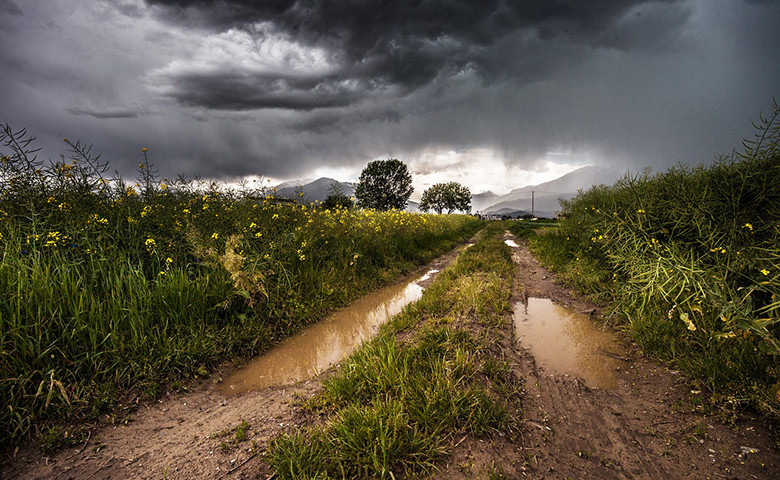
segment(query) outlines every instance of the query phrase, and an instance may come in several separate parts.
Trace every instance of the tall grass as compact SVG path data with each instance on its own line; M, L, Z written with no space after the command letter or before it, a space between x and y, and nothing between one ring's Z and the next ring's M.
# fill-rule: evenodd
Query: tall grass
M154 396L164 384L201 374L221 359L259 353L278 338L286 336L332 309L449 249L479 228L479 222L467 216L436 216L314 207L274 198L272 192L257 190L226 190L213 183L158 179L144 149L136 183L102 176L108 167L81 144L68 141L69 157L46 164L38 160L30 137L24 132L15 132L5 125L0 140L5 148L0 164L0 243L3 259L0 269L0 396L4 407L0 413L2 438L13 443L30 435L47 433L53 421L80 419L108 410L121 392L132 390Z
M642 346L670 360L730 402L753 404L775 418L780 417L780 226L780 107L776 103L768 117L762 117L755 138L746 142L742 151L718 159L713 165L696 167L678 166L659 174L628 175L612 186L597 186L562 204L565 219L557 233L537 237L531 242L537 255L571 281L603 301L613 304L618 318L626 323Z
M508 247L501 242L502 227L496 223L480 242L460 255L456 264L440 273L419 302L408 307L388 325L375 340L365 345L342 365L337 375L326 380L323 393L311 403L330 415L325 423L288 432L279 436L272 445L269 461L280 478L384 478L417 477L429 473L438 461L448 455L454 442L465 433L479 436L512 425L512 388L506 364L491 346L491 329L501 324L510 308L513 266ZM403 342L396 339L397 330L411 330Z

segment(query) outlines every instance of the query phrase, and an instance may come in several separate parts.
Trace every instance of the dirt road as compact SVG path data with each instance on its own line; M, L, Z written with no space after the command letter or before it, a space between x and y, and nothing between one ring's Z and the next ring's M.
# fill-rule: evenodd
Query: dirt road
M521 431L486 439L468 439L459 446L448 465L437 478L647 479L774 479L780 477L780 458L775 441L766 427L749 415L741 415L729 426L717 412L706 415L701 413L704 393L692 389L683 376L642 355L623 335L617 334L624 345L626 360L617 374L617 386L613 389L589 389L579 378L562 375L551 375L539 366L529 351L512 336L507 335L504 354L513 361L516 375L524 382L523 418ZM549 298L576 311L592 311L596 306L583 301L566 288L556 283L553 275L540 266L525 246L513 249L513 259L519 266L517 279L522 297Z
M510 320L499 343L523 392L523 415L516 429L484 438L464 437L458 441L451 458L433 477L442 479L503 478L648 479L683 478L774 479L780 471L780 455L767 428L748 416L739 416L731 425L715 414L705 415L701 410L703 393L693 390L682 376L647 358L623 338L624 352L615 389L588 388L578 377L547 373L516 337ZM291 387L273 387L226 397L219 389L219 380L229 373L227 368L191 387L189 393L172 393L153 403L142 403L130 414L130 422L96 428L86 443L63 450L49 459L33 449L21 452L0 470L1 478L48 479L222 479L268 479L272 474L262 457L268 442L280 431L303 420L298 400L309 398L321 388L321 379L308 380ZM548 298L579 311L591 311L596 307L581 300L553 280L522 245L512 251L518 267L517 301L527 297ZM246 439L236 438L242 422L247 422ZM447 258L438 260L441 267Z

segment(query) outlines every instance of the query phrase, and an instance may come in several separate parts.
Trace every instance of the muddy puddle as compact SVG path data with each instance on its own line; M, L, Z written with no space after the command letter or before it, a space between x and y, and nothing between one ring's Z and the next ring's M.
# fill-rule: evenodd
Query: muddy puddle
M420 284L439 272L432 269L422 276L407 282L390 286L363 297L318 323L285 340L262 356L257 358L227 378L220 389L226 394L234 394L274 386L288 385L312 378L355 351L360 344L374 336L382 324L402 310L404 306L420 299L423 289Z
M557 305L548 299L528 298L527 305L519 301L515 306L514 315L515 333L522 346L529 348L537 364L550 373L572 375L580 378L590 387L609 389L617 386L617 370L626 364L619 358L625 355L614 335L595 326L587 314L577 313L565 307Z

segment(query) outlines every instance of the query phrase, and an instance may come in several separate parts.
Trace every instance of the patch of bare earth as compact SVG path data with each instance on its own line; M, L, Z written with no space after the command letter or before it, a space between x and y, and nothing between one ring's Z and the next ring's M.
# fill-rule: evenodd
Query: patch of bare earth
M220 391L221 378L226 378L232 368L227 367L190 387L190 393L170 393L155 402L141 402L128 417L129 421L116 425L105 424L94 429L84 444L62 450L51 456L42 456L38 448L30 447L15 453L5 452L0 465L0 478L73 480L138 479L267 479L273 475L263 458L265 450L272 439L285 429L311 422L297 406L301 400L312 397L321 389L322 381L330 372L326 372L317 378L286 387L274 387L233 395L226 395ZM434 260L406 278L413 278L432 269L443 270L464 247L460 247ZM248 425L244 441L236 440L235 429L245 421ZM420 285L425 288L432 280L427 280Z
M490 478L502 478L587 479L706 479L776 479L780 470L780 455L771 432L757 419L745 414L728 423L718 414L703 414L702 393L692 389L683 376L644 356L620 332L616 332L628 353L619 371L617 388L609 390L589 388L577 377L550 374L537 364L529 351L515 340L510 324L501 341L507 357L513 360L513 373L524 382L523 406L524 416L516 433L479 439L467 438L455 450L449 461L435 477L445 479ZM578 311L599 313L597 307L584 301L556 282L554 276L539 265L524 245L513 249L513 257L518 266L518 301L524 296L549 299Z

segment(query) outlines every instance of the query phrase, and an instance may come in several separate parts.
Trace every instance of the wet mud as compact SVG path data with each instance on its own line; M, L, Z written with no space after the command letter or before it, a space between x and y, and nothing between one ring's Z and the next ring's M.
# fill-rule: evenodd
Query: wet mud
M429 269L424 275L380 290L362 297L349 306L335 312L324 320L285 340L262 356L257 358L228 377L220 388L221 392L230 395L275 386L289 385L313 378L339 362L352 353L364 342L373 337L378 331L380 326L394 316L400 313L405 306L420 299L424 290L421 284L434 277L439 269Z
M615 388L617 384L617 371L626 364L623 349L611 331L597 327L588 315L554 303L551 299L531 297L516 303L514 310L514 324L517 341L529 350L539 367L550 373L580 377L588 387Z

